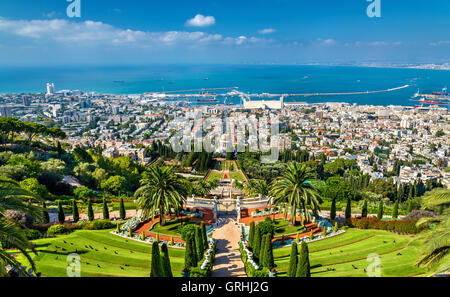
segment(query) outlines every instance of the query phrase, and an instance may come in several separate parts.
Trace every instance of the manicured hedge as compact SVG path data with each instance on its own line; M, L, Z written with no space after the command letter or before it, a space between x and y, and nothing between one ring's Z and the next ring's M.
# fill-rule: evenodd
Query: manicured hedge
M402 220L382 221L378 220L375 216L370 218L360 218L356 219L356 218L346 220L345 225L351 227L362 229L373 229L384 230L402 234L416 234L422 231L424 229L416 227L416 220Z
M54 225L50 227L49 227L47 231L47 234L51 236L56 235L62 234L66 234L71 233L71 230L65 226L63 225Z

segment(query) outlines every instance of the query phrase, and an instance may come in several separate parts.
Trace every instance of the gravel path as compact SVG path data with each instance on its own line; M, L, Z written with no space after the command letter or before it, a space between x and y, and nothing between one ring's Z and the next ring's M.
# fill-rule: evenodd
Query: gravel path
M229 217L223 217L218 219L219 226L214 229L213 237L217 242L218 251L216 255L216 259L214 263L214 267L212 275L214 277L246 277L244 265L241 259L239 248L239 242L241 238L241 229L237 226L233 215L233 218Z

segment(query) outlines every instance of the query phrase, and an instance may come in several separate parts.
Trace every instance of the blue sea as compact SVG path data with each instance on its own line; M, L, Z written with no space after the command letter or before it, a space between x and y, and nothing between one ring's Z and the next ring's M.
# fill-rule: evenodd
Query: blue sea
M66 89L121 94L135 94L147 92L155 92L207 88L239 87L239 91L254 93L317 93L340 92L360 92L390 89L408 84L412 87L388 93L336 96L308 97L294 97L286 100L312 103L321 102L344 102L362 104L391 105L417 105L417 103L409 100L419 89L423 92L439 91L446 86L450 86L450 71L445 71L410 69L380 68L330 66L311 66L225 65L150 65L146 66L84 66L0 68L0 93L34 93L45 92L46 82L54 82L57 90Z

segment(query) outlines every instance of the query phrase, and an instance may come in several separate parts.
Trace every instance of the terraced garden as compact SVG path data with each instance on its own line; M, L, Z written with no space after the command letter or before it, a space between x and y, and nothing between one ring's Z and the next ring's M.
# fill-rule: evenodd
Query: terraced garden
M381 277L397 277L416 276L425 273L425 270L414 266L415 261L419 255L418 245L411 243L413 237L404 235L398 235L390 232L377 230L363 230L349 229L346 233L320 241L309 244L311 271L312 277L362 277L367 276L365 270L371 262L366 261L368 255L374 253L380 255L381 259ZM289 262L290 247L287 247L274 250L275 261L280 276L286 276L286 272L288 268Z
M54 238L36 240L35 242L38 252L38 256L32 255L37 267L37 271L42 273L42 276L59 277L63 277L67 276L66 270L68 264L67 259L67 255L71 253L78 253L81 258L81 277L148 277L150 274L151 252L151 245L141 243L123 238L110 234L110 230L103 230L101 231L77 231L69 235L61 236ZM184 249L169 248L169 253L174 276L181 276L181 271L184 267ZM27 261L21 256L17 259L26 265Z

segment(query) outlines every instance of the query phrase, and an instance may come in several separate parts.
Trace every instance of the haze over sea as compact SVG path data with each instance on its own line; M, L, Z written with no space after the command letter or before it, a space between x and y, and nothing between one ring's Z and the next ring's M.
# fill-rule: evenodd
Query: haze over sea
M298 101L311 103L324 102L342 102L379 105L415 105L419 103L408 100L420 89L423 93L437 91L450 84L450 71L411 69L330 66L310 66L226 65L150 65L146 66L80 66L0 68L0 93L36 93L45 92L46 82L54 82L57 90L69 89L112 94L137 94L147 92L155 92L207 88L238 87L240 91L254 93L315 93L372 91L390 89L408 84L413 86L393 92L375 94L311 97L299 97L286 99L286 101ZM239 103L238 97L233 102Z

